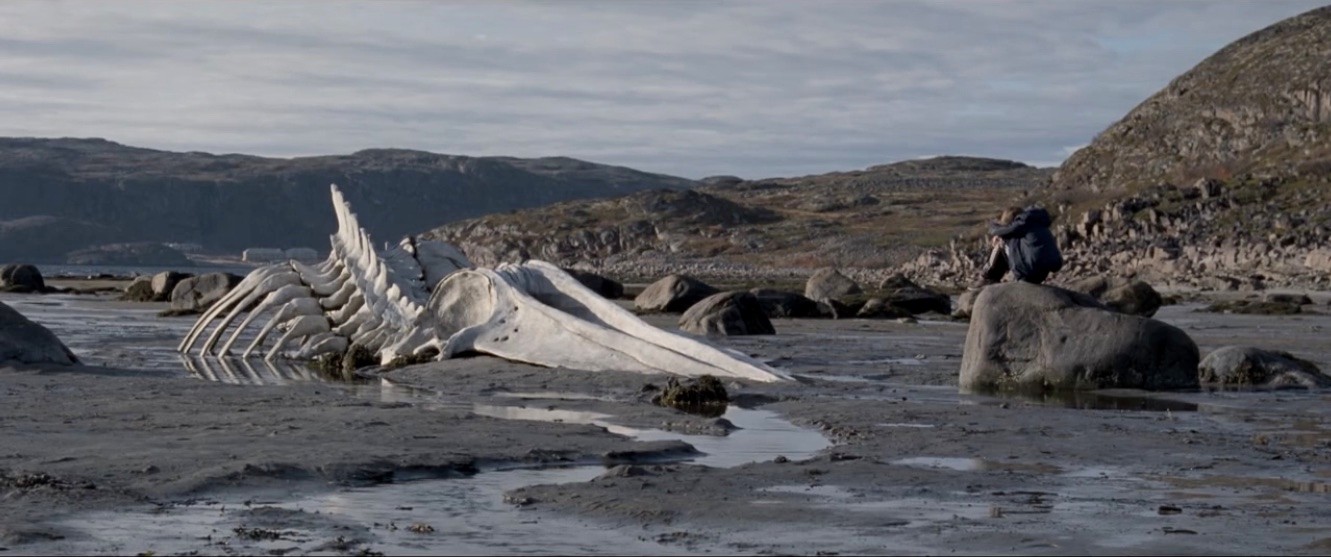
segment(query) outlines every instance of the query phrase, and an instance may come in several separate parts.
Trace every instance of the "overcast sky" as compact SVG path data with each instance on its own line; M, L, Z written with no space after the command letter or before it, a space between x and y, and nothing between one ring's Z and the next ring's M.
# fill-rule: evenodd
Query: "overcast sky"
M1228 42L1325 2L1288 0L1224 1L782 1L320 2L84 2L0 1L0 136L99 137L143 147L284 156L347 153L369 147L401 147L464 155L567 156L690 177L732 173L746 178L811 174L939 154L966 154L1010 158L1044 166L1054 166L1145 98Z

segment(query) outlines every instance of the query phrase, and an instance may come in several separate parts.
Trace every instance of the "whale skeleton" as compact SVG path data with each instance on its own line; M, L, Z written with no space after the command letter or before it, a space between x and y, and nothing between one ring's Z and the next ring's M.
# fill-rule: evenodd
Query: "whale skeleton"
M589 289L553 264L536 260L477 269L461 251L447 243L408 237L382 253L378 252L336 184L329 187L338 224L327 260L313 266L292 260L255 269L197 320L177 348L191 357L219 357L312 359L325 354L340 354L357 344L377 354L384 365L401 356L448 358L474 352L537 365L595 371L614 370L694 376L708 375L764 382L791 380L790 376L744 354L680 333L655 327Z

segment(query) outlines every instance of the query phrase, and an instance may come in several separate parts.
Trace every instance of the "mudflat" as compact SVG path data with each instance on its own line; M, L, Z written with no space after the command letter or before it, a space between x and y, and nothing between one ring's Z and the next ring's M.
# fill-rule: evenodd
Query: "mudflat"
M1326 553L1331 550L1331 393L1309 390L1163 393L1116 391L1037 399L958 394L955 384L967 323L948 320L774 320L777 335L716 339L795 374L799 381L783 385L727 384L734 403L724 417L697 416L655 406L649 399L664 377L537 368L481 356L389 370L357 384L325 382L298 366L237 362L181 362L171 349L192 318L156 318L152 307L130 308L102 296L2 295L0 299L53 330L85 361L83 367L0 369L0 548L18 553L374 554L386 553L630 553L861 554L865 553L1176 554ZM1324 306L1292 317L1200 313L1194 303L1164 307L1157 317L1183 328L1206 353L1222 345L1245 344L1288 351L1331 370L1330 318ZM673 316L647 316L654 325L674 327Z

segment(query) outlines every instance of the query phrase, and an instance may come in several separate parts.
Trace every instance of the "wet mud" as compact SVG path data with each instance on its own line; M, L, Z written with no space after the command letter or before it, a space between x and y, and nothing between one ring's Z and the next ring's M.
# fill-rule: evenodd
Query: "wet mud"
M92 297L0 295L0 299L56 331L87 364L73 369L3 369L0 379L0 549L22 553L375 554L591 553L894 554L906 553L1103 554L1324 554L1330 546L1331 392L1302 390L1152 393L1130 390L1033 397L957 393L956 375L967 325L957 321L774 320L777 335L718 340L793 373L798 381L780 386L725 382L730 402L720 417L689 414L650 403L663 377L536 368L480 357L368 372L358 383L329 382L300 363L178 358L173 346L193 319L155 317L155 308ZM1223 345L1245 344L1286 351L1331 370L1330 316L1312 311L1290 316L1198 313L1203 301L1163 308L1157 317L1185 329L1206 353ZM647 316L654 325L673 327L672 316Z

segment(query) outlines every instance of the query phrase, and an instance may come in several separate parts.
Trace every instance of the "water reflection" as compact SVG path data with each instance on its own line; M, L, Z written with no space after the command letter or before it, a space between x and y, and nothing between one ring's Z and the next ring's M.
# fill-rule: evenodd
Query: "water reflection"
M329 382L323 377L313 372L304 361L280 360L266 360L259 358L219 357L200 357L189 355L181 355L179 359L184 367L191 375L201 379L223 383L245 385L285 385L294 383Z

